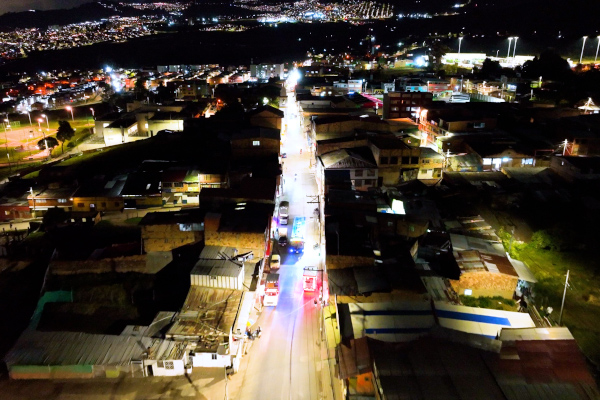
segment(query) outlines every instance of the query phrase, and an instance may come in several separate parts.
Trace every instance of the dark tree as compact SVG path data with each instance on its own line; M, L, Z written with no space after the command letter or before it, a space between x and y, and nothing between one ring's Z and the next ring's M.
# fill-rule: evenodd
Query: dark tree
M59 126L57 131L56 138L61 141L61 150L63 154L64 152L64 142L68 140L71 140L75 133L75 130L73 129L68 121L59 121Z
M569 63L558 54L550 49L541 54L539 58L537 57L530 61L525 62L523 66L523 75L532 79L538 79L541 75L544 80L549 80L566 81L573 77L573 73L570 68Z
M67 220L67 214L63 208L54 207L47 210L43 217L43 223L46 230L56 227L56 225L63 223Z
M502 67L498 61L493 61L487 57L483 63L481 68L479 72L480 77L484 78L488 78L497 77L502 74Z
M51 149L58 146L59 144L56 138L52 137L47 137L45 138L40 140L37 144L40 150L44 150L48 148ZM49 155L51 156L51 151L50 149Z
M431 45L430 50L430 54L433 58L434 71L438 71L441 69L442 57L451 49L446 45L439 40L435 40Z
M144 98L143 97L147 95L148 91L146 88L146 78L139 76L136 80L135 84L134 91L136 95L136 100L140 97Z

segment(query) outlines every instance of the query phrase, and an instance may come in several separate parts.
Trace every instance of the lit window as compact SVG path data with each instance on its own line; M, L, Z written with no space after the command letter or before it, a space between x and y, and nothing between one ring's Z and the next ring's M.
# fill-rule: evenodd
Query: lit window
M471 296L472 294L472 290L470 289L465 289L464 291L464 295L467 296Z
M253 146L260 146L260 142L259 140L255 140L254 142L253 140Z
M492 159L490 158L483 158L483 165L491 165L492 163Z

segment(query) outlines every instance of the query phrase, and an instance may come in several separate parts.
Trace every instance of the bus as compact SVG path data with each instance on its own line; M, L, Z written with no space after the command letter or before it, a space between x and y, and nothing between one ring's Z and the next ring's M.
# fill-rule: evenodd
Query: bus
M279 292L279 274L275 273L269 273L267 276L265 286L265 294L263 302L264 306L276 306L278 302Z
M302 253L304 250L304 243L306 228L306 221L305 217L295 217L294 219L292 231L291 236L289 241L290 249L290 253Z

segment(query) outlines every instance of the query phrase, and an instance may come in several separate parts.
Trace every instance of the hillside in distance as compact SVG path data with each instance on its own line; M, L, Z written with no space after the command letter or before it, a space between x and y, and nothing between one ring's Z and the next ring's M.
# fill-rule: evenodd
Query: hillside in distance
M129 17L140 16L149 13L133 8L104 0L98 2L86 3L78 7L67 9L61 9L38 11L11 12L0 15L0 31L8 31L20 28L33 28L46 29L48 26L59 25L59 26L88 21L96 21L113 16L118 16Z

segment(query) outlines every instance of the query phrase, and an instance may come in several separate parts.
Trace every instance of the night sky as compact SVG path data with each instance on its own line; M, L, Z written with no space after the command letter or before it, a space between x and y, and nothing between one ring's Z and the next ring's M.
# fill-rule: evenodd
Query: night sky
M25 11L31 9L46 10L60 8L71 8L94 0L0 0L0 14L11 12Z

